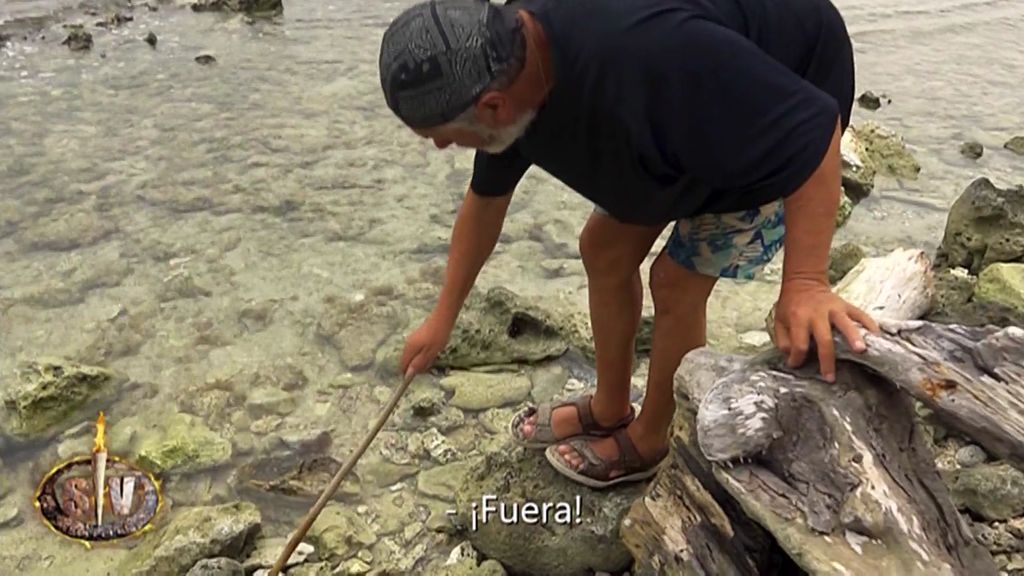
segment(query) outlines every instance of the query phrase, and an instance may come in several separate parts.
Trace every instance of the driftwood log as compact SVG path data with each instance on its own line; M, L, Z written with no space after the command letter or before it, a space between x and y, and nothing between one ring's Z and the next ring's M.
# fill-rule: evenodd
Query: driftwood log
M775 350L750 358L719 355L705 348L689 353L676 375L677 396L698 408L695 417L681 408L676 420L672 464L663 470L633 507L622 525L623 537L636 559L636 574L791 574L794 569L779 571L781 551L807 574L988 576L999 573L989 553L974 540L935 467L933 455L914 416L913 398L929 405L948 427L972 438L994 454L1020 463L1024 450L1024 329L941 325L913 320L926 312L932 286L928 259L918 251L898 251L884 258L864 260L836 289L883 322L883 333L865 336L869 351L855 354L837 333L834 344L838 355L836 382L830 385L817 377L818 365L812 360L802 369L789 369Z

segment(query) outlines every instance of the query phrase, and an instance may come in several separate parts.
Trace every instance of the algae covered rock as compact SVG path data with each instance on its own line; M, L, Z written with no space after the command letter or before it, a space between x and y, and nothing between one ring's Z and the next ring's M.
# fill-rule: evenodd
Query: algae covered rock
M1004 145L1004 148L1018 155L1024 156L1024 136L1014 136L1007 141Z
M852 242L848 242L834 248L830 251L829 260L828 276L830 284L836 284L860 262L866 255L863 249L858 245Z
M187 573L198 561L208 558L224 557L232 559L244 558L252 549L261 528L261 515L256 506L250 502L239 501L216 506L198 507L176 511L169 525L157 531L150 532L122 561L116 573L134 576L176 576Z
M893 131L883 127L874 121L868 121L856 127L850 127L862 144L869 160L878 174L882 174L898 178L915 179L921 171L921 166L907 148L903 138Z
M321 558L336 563L346 560L360 550L371 547L377 540L377 536L366 521L351 506L334 503L326 506L310 529L309 538L318 552Z
M245 572L242 565L237 560L222 557L220 558L212 558L200 560L189 570L186 576L245 576Z
M55 358L45 358L22 363L17 367L15 380L4 397L3 404L8 419L7 430L10 434L20 437L30 437L42 435L58 427L80 412L87 403L123 382L122 378L103 368L84 365Z
M969 141L963 143L960 148L961 155L969 159L974 160L980 159L984 153L984 146L980 143L976 141Z
M957 267L938 271L935 277L935 287L931 309L926 316L928 320L943 323L953 323L971 326L994 325L999 326L1020 325L1024 324L1024 312L998 302L975 297L975 292L979 279L963 268Z
M978 277L978 283L974 293L975 300L986 302L1010 308L1024 316L1024 263L997 263L986 267Z
M112 435L120 427L132 427L134 431L130 445L137 462L155 473L176 472L193 472L218 466L228 461L232 453L231 442L214 432L201 420L189 414L175 413L152 415L148 417L131 417L120 422L115 422L111 431Z
M971 182L954 203L948 215L942 241L936 256L936 267L941 268L963 267L975 276L990 264L1002 262L1024 262L1024 186L1020 185L1003 189L996 187L988 178L980 177Z
M840 202L837 211L835 223L835 229L840 229L847 223L852 215L854 204L850 199L847 194L843 194L840 198Z
M466 533L474 548L486 557L496 560L506 567L510 573L543 574L570 576L591 574L595 571L618 572L630 566L632 557L619 538L619 525L632 502L643 494L646 484L641 482L607 491L595 491L575 483L555 472L543 455L535 451L489 452L466 477L456 494L457 512L460 524L472 528Z
M1008 464L984 464L951 472L949 480L952 498L958 507L968 509L988 520L1005 520L1024 514L1024 473Z
M283 11L283 4L282 0L197 0L191 4L191 9L196 12L211 12L215 11L234 12L239 12L254 15L270 15L281 14Z
M495 287L482 294L473 291L467 301L446 347L438 357L435 365L439 367L466 368L485 365L535 362L563 354L569 347L562 329L551 314L527 303L510 291L502 287Z
M507 573L504 568L499 562L489 559L478 564L474 559L464 559L457 562L436 566L432 566L427 569L425 573L426 576L506 576Z
M466 410L484 410L518 403L528 398L533 384L527 375L510 373L500 374L492 374L464 371L457 371L439 381L441 388L455 393L450 402L452 406Z

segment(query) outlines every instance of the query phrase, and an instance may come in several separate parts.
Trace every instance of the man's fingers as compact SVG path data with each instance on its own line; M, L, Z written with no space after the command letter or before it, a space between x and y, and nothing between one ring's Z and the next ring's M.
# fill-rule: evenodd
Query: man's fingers
M778 349L782 354L788 358L791 350L791 343L788 334L788 328L780 322L776 322L774 326L775 338L775 342Z
M817 349L820 368L822 376L829 382L833 382L835 377L835 359L831 328L828 318L819 318L813 322L812 327L815 344Z
M809 346L810 328L806 322L802 321L792 323L789 332L789 336L791 344L788 365L793 368L798 367L804 363Z
M848 305L848 315L867 329L872 333L877 335L881 332L880 327L873 317L854 305Z
M866 347L857 325L851 317L845 314L837 314L833 321L834 324L853 350L859 353L864 351Z

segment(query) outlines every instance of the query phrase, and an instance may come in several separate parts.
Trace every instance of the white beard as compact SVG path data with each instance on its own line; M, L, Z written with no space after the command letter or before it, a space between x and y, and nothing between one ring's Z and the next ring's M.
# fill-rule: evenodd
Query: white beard
M536 116L536 110L531 110L524 113L513 123L506 127L494 130L487 129L479 126L473 126L472 129L477 133L484 137L486 144L480 147L480 149L490 154L498 154L503 152L515 143L527 130L529 126Z

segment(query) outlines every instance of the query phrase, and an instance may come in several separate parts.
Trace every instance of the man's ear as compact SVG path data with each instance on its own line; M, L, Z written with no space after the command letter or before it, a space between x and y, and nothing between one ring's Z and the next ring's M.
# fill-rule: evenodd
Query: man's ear
M508 124L511 120L511 106L507 96L498 91L487 91L478 100L476 106L477 116L480 123L489 128L496 128Z

